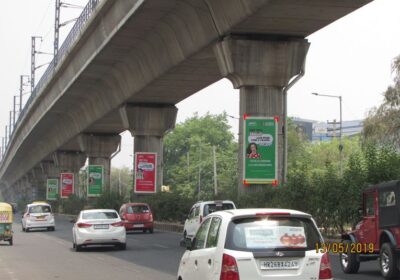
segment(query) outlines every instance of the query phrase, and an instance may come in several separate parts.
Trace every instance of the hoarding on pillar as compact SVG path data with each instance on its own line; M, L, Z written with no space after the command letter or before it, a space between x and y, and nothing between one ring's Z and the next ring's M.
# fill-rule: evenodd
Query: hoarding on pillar
M57 200L59 191L59 181L57 178L53 178L51 179L47 179L47 185L46 196L46 200Z
M156 185L157 153L136 152L135 155L135 165L134 163L135 176L134 193L156 193Z
M74 194L74 174L72 173L61 173L60 178L61 185L60 196L62 198L67 198L72 194Z
M278 164L277 160L278 150L278 117L253 117L245 115L244 117L243 132L243 182L245 185L250 184L277 184L277 172Z
M87 169L88 174L87 179L88 177L87 192L87 197L97 197L101 195L103 190L104 178L104 170L103 166L99 165L89 165Z

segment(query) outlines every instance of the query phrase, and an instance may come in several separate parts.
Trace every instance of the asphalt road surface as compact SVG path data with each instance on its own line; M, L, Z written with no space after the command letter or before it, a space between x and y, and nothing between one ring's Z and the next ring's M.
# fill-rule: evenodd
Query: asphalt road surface
M121 279L150 280L171 280L176 278L179 261L185 249L179 246L181 234L155 231L154 234L130 233L127 237L127 251L121 251L111 248L97 248L87 249L81 252L75 252L72 248L72 224L64 218L56 216L56 231L52 232L42 231L32 231L28 233L22 232L20 222L14 223L14 247L2 242L0 244L0 280L20 280L24 279L35 280L60 279L89 280L117 280ZM335 279L364 280L381 279L376 261L361 264L360 272L355 275L346 275L341 272L338 256L331 256ZM19 217L18 213L15 217Z

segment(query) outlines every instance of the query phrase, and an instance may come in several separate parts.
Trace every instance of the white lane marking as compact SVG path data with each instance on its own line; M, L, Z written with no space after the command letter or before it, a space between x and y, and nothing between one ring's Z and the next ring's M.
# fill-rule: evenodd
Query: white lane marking
M153 244L153 246L165 249L168 249L169 247L159 244Z

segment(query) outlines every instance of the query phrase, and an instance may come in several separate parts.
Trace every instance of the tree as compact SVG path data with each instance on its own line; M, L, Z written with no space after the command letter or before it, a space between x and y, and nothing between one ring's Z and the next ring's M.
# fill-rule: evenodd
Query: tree
M384 101L381 105L370 110L364 124L363 134L366 142L376 143L386 145L393 145L398 151L400 148L400 55L393 60L392 70L395 75L394 80L394 84L388 87L386 91L383 93L384 97Z
M200 198L207 199L213 198L214 188L213 157L212 146L216 147L217 172L218 184L218 191L224 193L232 193L237 188L237 144L234 140L234 136L230 131L226 113L217 115L207 114L201 118L196 114L182 123L177 125L175 129L164 137L164 184L169 185L172 191L187 197L193 197L198 194L198 189L200 184Z
M130 192L132 191L133 187L133 179L131 170L128 167L116 168L113 167L111 170L110 187L111 190L117 192L123 197L130 197Z

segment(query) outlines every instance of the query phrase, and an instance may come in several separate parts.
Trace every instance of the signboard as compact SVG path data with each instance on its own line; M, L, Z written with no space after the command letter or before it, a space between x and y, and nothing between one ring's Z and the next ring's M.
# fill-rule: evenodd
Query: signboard
M99 165L89 165L87 171L88 172L87 197L97 197L101 195L102 194L104 179L104 170L103 166Z
M60 175L61 189L60 193L61 193L60 197L63 198L67 198L72 194L74 193L74 174L72 173L61 173Z
M244 118L243 161L243 184L277 184L277 170L278 164L277 159L278 137L278 117L250 117L245 115Z
M249 248L258 249L262 248L297 247L303 248L307 247L305 231L303 227L283 226L265 226L261 225L255 227L245 228L246 247Z
M153 153L137 152L135 155L135 162L134 166L135 170L135 176L134 193L156 193L156 175L157 157L157 153Z
M58 182L59 182L57 178L53 178L55 179L47 179L47 187L46 196L46 200L57 200L58 196L59 189L59 185Z

